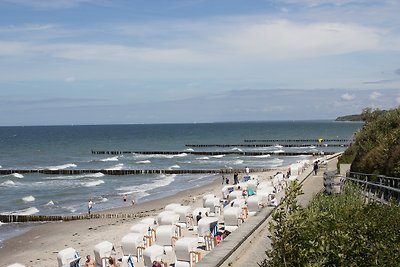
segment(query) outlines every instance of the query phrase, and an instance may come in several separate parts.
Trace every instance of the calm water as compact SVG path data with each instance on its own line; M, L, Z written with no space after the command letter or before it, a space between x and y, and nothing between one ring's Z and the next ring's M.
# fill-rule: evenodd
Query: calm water
M221 148L190 148L184 144L243 144L245 139L286 139L333 138L348 139L363 124L326 121L303 121L301 122L257 122L235 123L185 124L81 126L12 127L0 127L0 166L4 169L131 169L186 169L263 167L265 168L289 164L305 157L276 157L272 152L278 150L308 152L316 152L319 148L278 148L274 147L260 148L233 147ZM0 177L0 213L36 214L69 214L86 212L86 201L91 197L95 203L94 210L101 210L122 205L122 195L127 194L140 202L173 194L183 189L196 187L210 182L217 177L210 175L154 175L108 176L98 173L94 174L69 176L51 175L25 175L17 174ZM192 149L196 151L229 151L233 150L254 151L267 151L271 153L271 157L256 157L232 155L209 157L186 154ZM121 155L117 156L103 155L92 155L90 150L182 151L180 155ZM324 151L336 151L344 149L325 147Z

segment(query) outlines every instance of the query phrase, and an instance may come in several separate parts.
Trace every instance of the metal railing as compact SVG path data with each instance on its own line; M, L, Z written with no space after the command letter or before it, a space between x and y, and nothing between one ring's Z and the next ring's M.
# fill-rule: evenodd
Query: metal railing
M393 200L400 205L400 177L390 177L382 175L370 174L361 173L353 172L348 172L346 177L342 177L342 185L349 181L357 184L361 187L367 198L376 201L386 204Z

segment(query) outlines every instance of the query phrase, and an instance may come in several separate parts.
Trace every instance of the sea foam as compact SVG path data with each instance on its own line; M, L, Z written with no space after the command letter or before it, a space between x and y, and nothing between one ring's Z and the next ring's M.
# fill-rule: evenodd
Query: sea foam
M103 159L98 160L100 161L105 162L115 161L118 161L118 156L114 156L116 157L111 157Z
M35 201L35 198L31 195L29 196L24 197L21 199L25 202L31 202Z
M143 161L138 161L135 163L140 164L149 164L152 162L149 160L141 160Z
M25 177L21 174L17 173L13 173L12 176L14 176L16 178L23 178Z
M14 182L11 180L8 180L4 181L4 182L0 184L1 187L12 187L16 186L15 182Z
M92 180L94 181L82 182L81 184L82 186L87 187L92 187L97 186L101 184L102 184L106 183L102 180Z
M46 168L49 170L60 170L68 168L72 168L77 167L77 165L72 163L69 163L65 164L56 166L52 166Z

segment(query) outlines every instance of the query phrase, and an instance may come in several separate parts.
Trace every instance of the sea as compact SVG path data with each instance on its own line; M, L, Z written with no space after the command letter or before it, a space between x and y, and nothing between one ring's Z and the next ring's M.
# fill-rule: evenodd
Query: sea
M47 169L51 170L68 169L122 170L127 169L150 170L157 169L220 169L229 168L238 169L247 167L252 168L270 168L285 166L308 157L307 155L289 156L278 156L276 152L289 152L312 153L344 151L345 147L330 147L328 143L323 148L301 143L296 147L283 147L277 142L267 147L246 147L233 145L246 144L245 140L290 139L345 139L351 141L353 134L364 124L353 122L319 121L273 121L269 122L237 122L215 123L166 124L65 126L32 126L0 127L0 169ZM0 176L0 214L15 214L66 215L87 213L87 199L92 199L94 203L94 212L127 205L122 200L124 196L139 203L171 195L183 190L198 187L209 183L222 177L214 174L172 174L105 175L99 172L90 174L68 175L22 174L18 173ZM29 229L28 224L8 224L0 222L0 243ZM92 150L99 151L178 151L176 155L160 154L141 154L131 153L118 155L92 154ZM265 152L267 155L247 156L235 154L224 154L212 156L194 155L193 151L243 152L252 151ZM189 145L209 145L228 144L234 146L220 147L197 147Z

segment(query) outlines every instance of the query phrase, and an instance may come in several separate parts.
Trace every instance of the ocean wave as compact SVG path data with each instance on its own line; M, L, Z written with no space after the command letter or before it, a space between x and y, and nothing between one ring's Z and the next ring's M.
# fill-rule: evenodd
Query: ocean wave
M49 202L44 205L46 206L54 206L54 203L51 199Z
M14 176L16 178L23 178L25 177L21 174L17 173L13 173L12 176Z
M100 172L96 172L98 173L91 173L79 175L69 175L51 176L46 177L43 179L50 180L59 180L57 179L68 180L78 179L89 178L99 178L104 176L106 175Z
M102 197L99 202L102 202L103 203L108 201L108 198Z
M278 144L273 147L277 148L283 148L283 146Z
M226 155L221 154L223 155L218 155L210 156L210 158L222 158Z
M273 151L273 153L284 153L285 151L280 149L280 150Z
M170 159L178 157L178 158L183 157L185 157L189 155L186 153L181 153L179 154L174 155L164 154L145 154L147 155L141 154L133 154L134 159Z
M172 169L178 169L182 168L178 165L173 165L168 168L169 169L171 170Z
M237 165L243 164L244 162L244 160L236 160L232 162L232 164Z
M104 184L105 183L104 180L91 180L93 181L83 182L81 184L82 186L87 187L92 187L97 186L101 184Z
M119 161L118 156L113 156L115 157L104 158L106 159L100 159L99 161L103 162L118 161L118 159Z
M149 164L152 162L149 160L141 160L143 161L138 161L135 163L140 164Z
M16 183L11 180L8 180L4 181L4 182L0 184L0 187L12 187L16 186Z
M3 214L12 215L32 215L37 213L40 211L35 207L32 207L24 209L11 212L7 212Z
M150 183L133 186L122 187L115 189L119 191L124 191L118 194L120 195L124 195L125 194L129 195L133 194L138 198L140 198L136 195L140 195L142 197L149 195L148 191L152 190L157 188L166 186L170 184L175 180L176 174L168 175L163 174L158 176L158 178L156 178Z
M107 170L121 170L123 168L124 164L122 163L118 164L117 164L111 167L106 169Z
M272 155L268 154L265 154L267 155L263 155L251 156L254 158L268 158Z
M50 166L45 169L52 170L59 170L64 169L77 167L77 165L72 163L68 163L66 164L55 166Z
M235 147L230 150L235 151L243 152L243 150L239 148Z
M196 160L209 160L210 158L206 156L202 157L196 158Z
M189 148L185 149L185 151L193 152L195 150L192 148Z
M31 194L30 196L26 196L21 199L25 202L31 202L35 201L35 199Z

